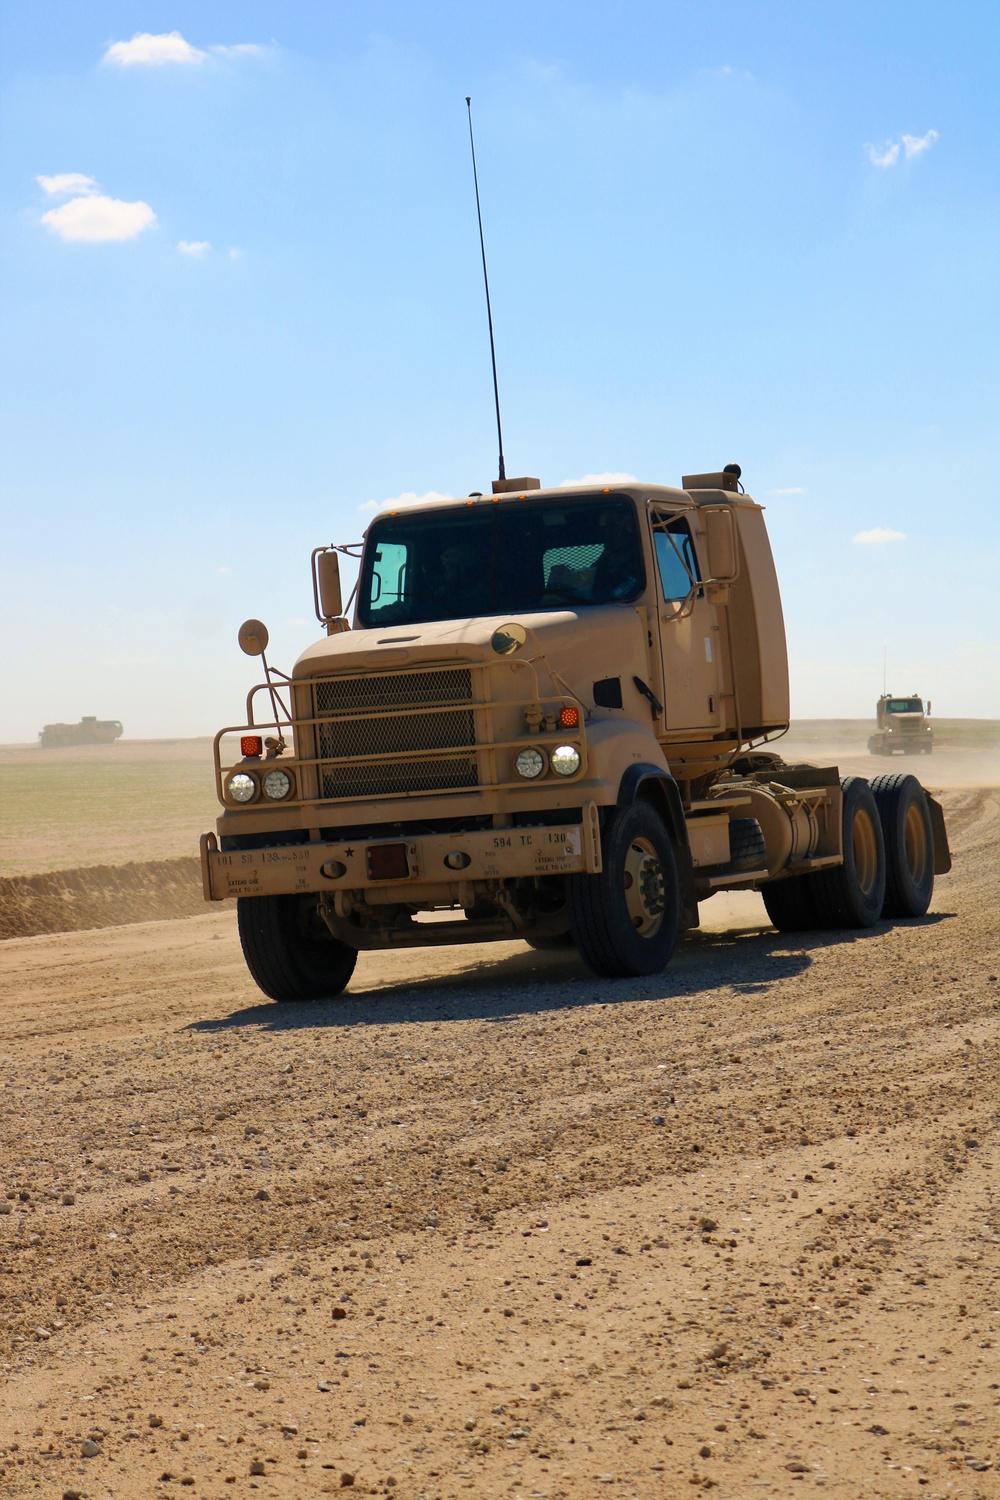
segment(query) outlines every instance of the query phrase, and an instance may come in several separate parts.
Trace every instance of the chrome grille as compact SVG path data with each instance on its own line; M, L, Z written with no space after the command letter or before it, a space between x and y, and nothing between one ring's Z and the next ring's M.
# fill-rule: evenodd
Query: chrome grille
M317 728L321 793L324 798L346 798L446 790L478 786L472 683L470 668L455 668L430 671L330 679L314 683L314 706ZM349 764L369 755L393 757L375 764Z

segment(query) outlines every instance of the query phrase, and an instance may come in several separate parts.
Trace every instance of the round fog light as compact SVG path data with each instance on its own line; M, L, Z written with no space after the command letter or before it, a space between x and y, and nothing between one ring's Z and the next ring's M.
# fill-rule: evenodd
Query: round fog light
M527 747L519 752L515 759L515 769L522 778L529 779L536 779L544 771L545 761L541 752L533 747Z
M290 777L284 770L276 769L267 773L263 780L263 789L266 796L273 800L283 800L290 794L292 782Z
M238 803L247 803L255 797L257 790L257 786L253 777L245 773L237 773L230 777L226 787L231 798Z
M581 764L581 757L579 751L572 745L563 745L558 747L551 753L550 760L552 770L562 776L570 776L578 770Z
M444 864L449 868L453 870L458 870L467 868L471 862L471 856L464 851L456 850L448 853L444 858Z

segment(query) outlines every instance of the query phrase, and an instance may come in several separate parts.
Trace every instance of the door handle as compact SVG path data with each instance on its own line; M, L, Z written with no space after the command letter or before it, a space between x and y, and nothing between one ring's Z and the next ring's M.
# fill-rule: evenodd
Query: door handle
M648 685L639 676L633 676L633 682L638 691L650 702L652 717L655 719L663 714L663 706Z

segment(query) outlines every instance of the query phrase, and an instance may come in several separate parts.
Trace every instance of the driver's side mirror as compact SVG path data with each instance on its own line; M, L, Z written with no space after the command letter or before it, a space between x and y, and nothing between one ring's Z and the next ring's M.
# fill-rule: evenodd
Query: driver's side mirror
M739 571L739 560L733 512L727 507L713 507L704 510L702 514L705 526L708 569L711 582L727 584L735 581Z
M318 559L318 578L320 605L324 619L338 618L342 613L342 590L341 586L338 554L332 550L321 552Z
M325 625L329 635L349 629L347 621L342 619L343 602L338 553L333 547L321 547L314 550L312 556L312 573L315 611L318 619Z

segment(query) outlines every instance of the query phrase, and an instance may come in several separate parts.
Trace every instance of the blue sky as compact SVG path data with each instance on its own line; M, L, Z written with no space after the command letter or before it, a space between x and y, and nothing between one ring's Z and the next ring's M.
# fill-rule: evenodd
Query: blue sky
M940 716L1000 716L997 313L1000 12L993 3L689 0L684 3L212 3L12 3L3 10L0 226L3 284L3 537L0 619L7 647L0 741L32 740L43 722L91 713L122 718L131 737L207 733L236 719L253 669L235 647L236 626L250 613L268 620L274 662L287 668L313 636L307 554L320 541L357 539L380 501L408 493L466 493L493 478L496 443L464 97L473 94L509 470L557 483L591 473L627 473L662 483L737 459L748 491L765 504L785 599L794 716L870 715L888 647L891 689L930 695Z

